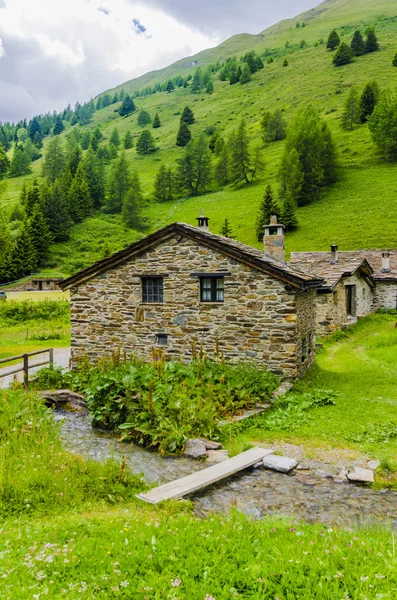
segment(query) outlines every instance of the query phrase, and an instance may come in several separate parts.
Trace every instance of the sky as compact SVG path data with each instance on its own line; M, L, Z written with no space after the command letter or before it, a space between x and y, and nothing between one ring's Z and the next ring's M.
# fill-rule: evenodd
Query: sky
M236 33L257 33L284 18L294 17L301 12L317 5L319 0L204 0L0 0L0 121L14 121L50 111L63 109L69 103L83 102L106 90L149 71L167 66L177 60L218 44Z

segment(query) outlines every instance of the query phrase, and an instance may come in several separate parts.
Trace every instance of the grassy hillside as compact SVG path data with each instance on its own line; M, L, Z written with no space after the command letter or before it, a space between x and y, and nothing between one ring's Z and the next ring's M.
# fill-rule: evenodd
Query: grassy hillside
M146 213L150 220L150 231L175 220L194 223L202 207L210 218L212 230L218 231L225 217L229 218L235 234L240 241L259 246L254 233L255 216L267 182L276 185L283 142L270 144L264 148L266 169L262 179L254 185L237 188L230 186L196 198L179 199L172 203L157 204L152 201L153 180L161 162L172 166L183 151L175 145L180 116L184 106L188 104L194 111L196 122L192 127L193 136L198 135L209 125L215 125L226 137L242 117L246 117L252 137L261 140L260 120L262 111L282 108L288 123L300 107L313 104L330 126L338 149L339 165L339 179L336 185L326 190L319 202L298 210L299 228L287 237L287 250L324 250L335 239L343 249L397 247L397 165L385 163L372 142L367 125L358 126L353 132L345 132L340 125L340 116L351 86L356 85L360 92L368 81L376 80L381 88L396 82L397 69L391 65L397 49L397 7L387 0L328 0L318 7L294 19L282 22L256 36L246 35L235 36L220 46L179 62L163 70L151 73L120 86L130 92L169 78L194 72L193 60L200 66L254 49L261 54L268 48L276 61L254 75L252 81L245 85L216 81L213 95L192 94L189 88L181 88L170 94L158 93L149 97L136 99L136 106L160 116L162 127L153 131L160 151L146 158L138 157L134 148L126 152L131 166L139 172L147 200ZM108 239L113 251L138 238L137 233L124 227L119 216L98 215L75 228L70 242L54 248L51 265L69 273L100 257L104 241ZM332 64L332 54L326 51L325 45L315 45L321 38L326 39L331 29L336 28L344 41L349 42L356 28L363 30L370 25L375 26L381 47L379 51L356 59L353 64L336 69ZM92 130L98 125L107 140L116 125L121 136L129 129L137 139L141 130L137 123L138 111L127 118L120 118L115 109L119 105L112 105L95 113L88 128ZM9 187L4 202L10 204L16 201L24 178L9 180ZM29 179L40 172L40 161L36 161ZM285 69L282 64L287 55L289 64ZM299 47L303 39L307 45L303 50ZM298 22L306 27L295 27Z

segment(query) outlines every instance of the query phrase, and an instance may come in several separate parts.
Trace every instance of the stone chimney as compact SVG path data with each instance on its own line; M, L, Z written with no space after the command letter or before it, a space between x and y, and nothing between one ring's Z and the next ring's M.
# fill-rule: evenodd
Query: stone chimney
M331 264L337 264L339 259L338 248L338 247L335 242L331 245Z
M277 223L277 217L272 215L270 224L265 226L264 241L264 255L281 263L285 263L284 230L284 225Z
M383 252L382 255L382 272L385 273L389 273L390 271L390 253L388 252Z
M204 216L204 212L205 211L201 210L201 216L195 219L198 221L198 227L204 231L209 231L209 221L210 219Z

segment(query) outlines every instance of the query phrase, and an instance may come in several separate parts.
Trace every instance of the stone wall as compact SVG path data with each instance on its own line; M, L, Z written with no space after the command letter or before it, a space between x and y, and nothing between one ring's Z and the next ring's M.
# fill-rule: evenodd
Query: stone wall
M350 277L346 277L337 285L332 293L324 294L318 294L317 299L317 335L322 336L327 335L344 325L349 325L357 321L358 318L363 317L369 314L373 311L373 291L366 281L359 274ZM345 287L352 285L356 286L355 307L355 316L350 316L347 312Z
M256 363L288 377L297 377L314 361L315 327L314 321L315 292L286 291L284 283L224 255L181 236L174 236L121 266L114 268L71 290L72 358L87 351L91 360L108 354L119 345L129 353L138 355L146 359L150 357L157 333L168 333L168 344L163 348L167 357L188 360L192 357L192 342L203 345L203 350L209 355L214 355L218 338L220 352L229 360L236 362L243 360ZM214 273L225 271L232 274L224 278L225 292L225 303L200 303L200 279L190 276L193 272ZM164 275L164 303L142 303L141 275ZM310 338L311 353L302 357L302 341Z
M397 282L383 282L377 281L374 296L374 311L381 309L379 308L393 309L397 308Z

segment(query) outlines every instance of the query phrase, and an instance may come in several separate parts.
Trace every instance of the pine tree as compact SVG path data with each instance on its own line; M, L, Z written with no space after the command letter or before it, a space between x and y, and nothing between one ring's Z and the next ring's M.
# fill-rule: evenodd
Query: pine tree
M10 165L10 161L8 157L4 146L0 143L0 180L4 179L6 176L8 172Z
M373 27L369 27L366 31L365 51L369 53L372 52L376 51L379 49L379 45L375 31Z
M67 200L63 192L59 183L55 182L53 186L44 187L41 194L42 200L42 208L44 216L47 222L54 242L60 242L67 241L69 238L71 228L73 224L69 214L69 210Z
M93 201L91 197L90 190L85 172L84 165L80 163L77 169L76 174L71 185L69 193L69 213L75 223L77 223L93 213Z
M236 184L242 182L249 183L252 170L252 160L250 148L250 142L247 130L246 121L243 119L237 129L231 137L229 142L230 156L230 164L231 180Z
M173 199L174 189L174 176L172 170L168 167L163 164L162 163L156 175L154 186L154 199L159 202L163 202L168 201Z
M124 149L129 149L133 147L134 143L133 144L133 139L130 131L127 131L124 137L123 141Z
M53 135L58 135L64 131L65 127L63 123L62 119L60 115L58 115L53 129Z
M35 138L37 133L41 136L42 132L41 131L41 127L37 117L33 117L29 125L29 130L28 128L30 140L31 139L35 144Z
M37 262L38 266L42 266L48 257L49 249L52 242L52 237L49 226L46 219L44 217L40 206L37 202L35 205L29 221L28 230L31 240L37 256Z
M109 140L110 144L111 143L117 148L119 148L120 144L120 138L119 133L116 127L113 130Z
M156 114L153 121L153 128L159 128L161 125L160 119L158 113L156 113Z
M372 115L376 106L379 96L379 89L378 84L374 81L375 82L368 83L365 88L360 99L361 122L364 123L368 121L370 116Z
M241 74L240 79L240 83L243 84L250 82L252 78L251 75L251 73L249 65L246 63L244 63Z
M225 219L220 230L220 235L231 239L234 239L233 231L231 227L227 218L225 218Z
M195 118L193 113L191 109L187 106L185 106L181 116L180 123L185 123L189 125L191 125L195 122Z
M61 141L59 137L55 137L48 145L43 164L42 171L43 176L46 177L49 183L53 183L60 176L66 165L66 158Z
M194 196L206 191L212 179L212 159L205 134L203 134L198 138L190 142L186 148L183 156L177 162L177 172L176 176L179 187L182 191L186 191L189 195Z
M141 110L138 116L138 125L142 127L143 127L146 125L151 123L151 119L150 115L147 111Z
M35 209L35 207L40 205L40 189L37 181L35 178L32 188L27 192L26 196L26 200L23 205L24 205L25 210L27 217L31 217Z
M273 191L269 183L266 189L264 196L258 211L256 222L256 235L259 242L263 240L264 234L264 227L269 224L272 216L274 215L278 217L280 216L279 208L274 198Z
M146 220L142 218L141 212L142 210L143 197L139 177L137 172L133 172L131 179L131 185L123 200L122 209L122 214L123 222L129 227L139 230L144 229Z
M364 55L366 51L364 39L360 31L356 30L353 37L351 44L351 49L354 56L360 56Z
M143 155L147 155L152 153L157 150L153 136L149 130L145 130L141 132L136 145L136 150L138 154Z
M360 102L357 90L355 87L352 87L349 94L348 98L347 98L342 116L342 127L346 130L353 130L354 125L361 123L361 115Z
M298 226L298 220L296 216L296 206L292 194L287 191L284 195L283 201L283 205L281 217L282 225L283 223L287 230L290 230Z
M327 43L326 48L332 51L334 50L340 45L341 41L339 36L335 30L333 30L329 35Z
M122 209L124 198L131 186L131 176L127 160L124 152L123 151L113 165L110 173L108 185L108 191L106 203L106 208L108 213L120 213Z
M336 66L341 66L349 64L352 62L353 55L351 49L346 43L342 42L338 49L333 58L333 64Z
M126 117L133 113L136 109L135 105L130 95L126 94L119 109L119 114L120 116L124 116Z
M184 147L190 142L191 138L191 133L188 124L184 121L182 121L177 135L176 144L177 146Z
M229 148L228 144L224 143L220 151L219 158L215 166L215 179L217 183L221 186L227 185L230 181L230 161Z
M87 152L83 160L83 166L91 197L94 209L98 209L101 208L104 202L105 194L105 172L103 163L95 153L91 147L87 151Z

